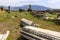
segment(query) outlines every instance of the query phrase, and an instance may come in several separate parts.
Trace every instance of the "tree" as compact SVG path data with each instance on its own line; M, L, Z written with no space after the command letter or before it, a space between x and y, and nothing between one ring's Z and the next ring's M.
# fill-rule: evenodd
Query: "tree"
M19 10L20 12L24 11L24 9L20 8Z
M1 7L1 11L3 11L3 7Z
M53 10L47 9L47 12L51 13L49 14L54 14Z

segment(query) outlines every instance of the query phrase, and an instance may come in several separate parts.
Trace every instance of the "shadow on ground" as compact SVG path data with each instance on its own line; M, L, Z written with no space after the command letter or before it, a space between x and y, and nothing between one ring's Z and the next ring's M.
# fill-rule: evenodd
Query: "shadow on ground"
M25 38L21 36L22 37L20 37L16 40L29 40Z

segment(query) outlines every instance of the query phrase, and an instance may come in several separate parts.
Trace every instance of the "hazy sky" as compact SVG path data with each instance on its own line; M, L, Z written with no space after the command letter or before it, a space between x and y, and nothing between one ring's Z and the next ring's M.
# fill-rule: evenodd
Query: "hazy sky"
M9 5L12 6L21 6L30 4L35 5L39 5L48 7L55 8L60 8L60 0L0 0L0 5L9 6Z

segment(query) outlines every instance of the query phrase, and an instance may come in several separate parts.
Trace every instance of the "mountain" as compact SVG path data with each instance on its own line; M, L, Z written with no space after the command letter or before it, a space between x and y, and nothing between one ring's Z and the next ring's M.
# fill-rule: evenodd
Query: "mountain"
M45 10L50 9L52 8L42 6L36 5L32 5L32 10ZM23 5L25 6L19 6L11 7L11 10L17 10L21 8L25 9L26 10L30 7L27 5ZM8 9L8 7L4 6L2 6L6 9ZM1 7L1 6L0 5L0 7Z
M43 10L52 9L47 7L37 5L32 5L32 10ZM26 10L30 7L27 5L20 7L24 9Z
M4 7L2 8L7 9L9 8L6 6L0 5L0 7Z

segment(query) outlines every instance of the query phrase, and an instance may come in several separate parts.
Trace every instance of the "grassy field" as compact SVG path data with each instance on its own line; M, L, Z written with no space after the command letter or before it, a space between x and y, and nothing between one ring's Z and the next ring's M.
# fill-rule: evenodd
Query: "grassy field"
M25 18L32 21L36 24L37 24L41 25L36 27L38 27L50 30L56 31L60 32L60 26L55 24L55 23L48 21L46 21L42 19L38 19L38 18L33 16L28 12L11 12L10 14L6 12L0 12L0 33L3 33L7 30L11 31L10 32L10 34L7 40L17 40L20 36L20 29L21 29L19 25L21 18Z
M45 15L47 17L56 19L57 17L57 15L53 13L54 14L51 14L47 12Z

